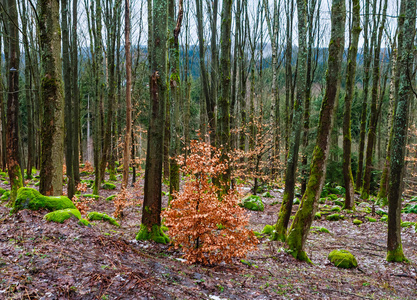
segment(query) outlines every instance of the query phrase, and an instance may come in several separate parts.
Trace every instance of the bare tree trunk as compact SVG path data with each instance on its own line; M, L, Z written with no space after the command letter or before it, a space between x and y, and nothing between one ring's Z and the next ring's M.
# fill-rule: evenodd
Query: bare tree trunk
M45 195L62 195L63 169L64 137L64 101L62 93L61 57L61 31L59 23L59 2L56 0L47 0L38 2L39 12L39 21L40 39L42 72L41 89L43 112L41 132L41 159L40 182L40 192Z
M147 12L152 15L152 34L151 59L152 63L151 67L152 71L150 85L151 103L146 162L143 211L141 228L135 239L140 240L147 240L151 239L160 243L167 243L169 240L164 234L161 229L161 196L163 155L161 149L164 138L165 105L167 89L166 83L167 73L166 49L167 31L167 1L163 0L154 0L152 10Z
M304 250L306 241L315 212L317 210L318 202L324 183L326 172L326 162L328 157L330 146L329 139L333 123L335 102L338 97L340 84L343 53L344 49L345 19L346 15L345 0L332 0L331 27L331 37L329 47L328 69L326 74L326 91L322 103L320 114L317 140L313 155L310 174L306 191L303 196L301 203L294 220L289 230L289 234L287 238L287 242L291 255L300 260L311 262Z
M406 149L407 133L407 124L409 104L411 93L410 69L412 69L413 59L414 35L416 24L416 1L412 0L403 0L401 3L401 13L398 21L400 30L399 31L399 41L402 40L401 45L399 42L399 48L402 48L398 66L400 81L398 103L395 111L394 130L394 136L392 144L391 160L390 179L388 198L389 199L388 222L387 257L387 261L399 262L407 260L403 253L401 239L401 208L403 184L404 157Z
M373 160L374 152L376 141L376 130L378 119L378 89L380 77L380 55L382 39L383 32L385 24L387 8L387 0L385 0L382 15L382 20L379 29L377 41L374 51L374 56L372 77L371 106L370 108L371 112L368 133L366 153L365 160L365 169L364 176L362 184L361 197L363 199L368 199L370 191L371 174L371 170L373 165ZM373 35L376 35L377 29L375 24L373 30ZM382 102L382 99L379 101Z
M129 154L130 140L132 128L131 129L132 118L131 95L131 66L130 39L130 7L129 0L125 0L125 45L126 67L126 128L124 145L123 160L123 176L122 187L126 188L128 183L129 171ZM148 13L152 13L149 10Z
M343 172L345 188L346 192L345 197L345 202L344 207L347 209L352 209L354 205L354 193L353 178L351 166L351 109L354 92L356 68L356 60L358 48L359 35L361 30L360 25L360 7L359 0L352 0L352 19L351 42L349 47L347 72L346 87L346 92L344 108L343 142Z
M298 156L302 123L302 119L303 109L302 104L305 99L306 87L307 49L306 41L307 21L307 11L306 2L302 0L297 0L298 18L298 41L299 47L297 60L299 68L296 85L297 85L297 93L296 102L294 106L294 114L291 132L290 143L287 160L287 167L285 175L285 184L283 200L278 217L275 232L273 236L274 239L284 241L286 236L287 229L291 213L294 196L294 190L296 178L296 173L298 160Z
M8 204L9 206L13 206L17 195L17 190L24 185L23 184L21 169L19 163L19 113L19 59L20 55L19 46L19 37L18 28L15 26L18 24L17 3L15 0L7 0L7 11L9 19L8 26L9 39L8 60L7 70L9 71L8 76L8 90L7 113L7 161L11 190L10 200Z
M64 114L65 124L65 153L67 182L67 194L70 199L74 196L75 190L73 166L73 134L77 136L78 132L73 132L73 120L72 111L73 107L71 90L72 91L70 56L69 41L69 36L68 15L69 9L68 0L61 0L62 6L61 4L62 44L63 48L62 61L64 85L64 96L65 110Z

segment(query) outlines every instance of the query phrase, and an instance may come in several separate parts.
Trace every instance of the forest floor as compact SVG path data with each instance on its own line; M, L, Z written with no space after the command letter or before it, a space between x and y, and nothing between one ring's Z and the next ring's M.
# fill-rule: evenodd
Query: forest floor
M374 215L378 222L369 222L365 217L371 204L366 202L361 204L353 214L345 213L346 219L338 221L315 220L313 225L327 228L331 233L309 232L306 250L313 264L297 261L284 251L282 243L261 238L256 251L249 253L247 257L248 265L237 260L232 264L223 264L212 266L188 265L182 258L181 252L171 249L169 245L135 241L135 235L140 227L142 206L136 205L125 209L119 228L102 221L94 221L92 227L79 226L76 220L69 219L62 224L46 222L43 218L46 212L24 210L12 215L4 202L0 205L0 299L417 299L417 234L413 226L402 229L403 249L411 264L385 262L387 223L380 221L380 215ZM272 198L262 198L265 204L265 212L250 212L250 228L260 232L265 225L275 223L280 206L281 190L271 190ZM330 263L326 256L334 249L346 249L355 255L358 261L358 269L339 269ZM113 202L104 200L110 195L119 192L120 186L118 182L116 191L100 190L101 198L90 204L90 211L98 211L112 215L114 208ZM403 214L403 220L417 222L416 214ZM351 223L355 217L364 223L358 226ZM294 215L299 205L295 205L292 211ZM29 184L34 184L37 180L33 180ZM168 199L164 196L164 205ZM2 188L9 188L1 183Z

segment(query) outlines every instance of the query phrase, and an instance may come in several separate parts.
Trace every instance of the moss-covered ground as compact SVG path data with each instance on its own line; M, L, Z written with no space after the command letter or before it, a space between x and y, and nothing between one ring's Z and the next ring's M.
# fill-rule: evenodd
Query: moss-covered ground
M309 234L305 251L313 264L296 261L292 256L282 250L286 245L276 241L269 241L269 234L261 234L257 251L249 253L244 262L236 259L233 264L208 266L190 265L183 261L181 250L171 249L169 245L155 243L151 241L139 241L135 238L140 229L142 207L138 204L125 209L123 219L118 219L119 227L100 221L92 221L91 227L80 225L76 218L69 218L61 224L46 221L44 217L48 210L31 211L26 209L10 215L10 210L4 203L0 204L0 293L0 299L39 299L43 297L58 299L205 299L215 295L221 299L417 299L416 280L417 261L416 234L414 226L402 228L402 244L404 253L411 263L387 263L386 258L386 242L387 222L382 221L383 213L372 215L372 202L357 203L355 212L340 211L346 218L336 221L327 221L326 217L334 213L331 209L335 203L330 199L325 199L320 206L321 218L312 222L316 232ZM271 189L270 193L273 198L260 196L265 205L265 211L246 211L250 216L250 228L259 232L267 225L273 225L276 221L282 198L281 190ZM104 200L120 191L120 181L117 181L115 190L100 190L100 198L90 202L88 212L95 211L112 216L115 209L113 202ZM339 269L328 261L328 254L335 249L347 249L357 258L358 267L353 269ZM402 222L417 222L416 213L402 213ZM163 195L163 207L167 205L168 197ZM353 224L354 219L362 221L360 226ZM36 180L32 179L28 185L33 188ZM376 205L375 211L388 209ZM316 228L326 228L330 233L322 232ZM81 194L88 194L93 191L89 188ZM369 222L366 217L374 218L377 222ZM88 175L81 179L92 180L92 176ZM1 188L8 190L7 186L0 184ZM295 215L296 205L291 214Z

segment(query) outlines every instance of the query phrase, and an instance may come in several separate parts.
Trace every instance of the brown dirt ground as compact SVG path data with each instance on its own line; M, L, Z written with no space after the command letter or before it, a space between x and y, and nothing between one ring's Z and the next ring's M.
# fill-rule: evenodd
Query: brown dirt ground
M126 208L120 229L102 221L94 221L91 228L78 225L76 220L70 219L63 224L49 223L42 219L46 211L21 211L13 215L9 214L9 210L3 202L0 206L0 299L417 299L417 258L416 233L414 227L402 228L404 254L411 260L410 264L385 262L387 224L376 215L377 222L368 222L365 218L366 213L359 209L353 214L347 214L345 220L333 222L322 220L314 221L313 225L326 227L331 233L310 233L306 250L314 265L296 261L283 250L283 243L269 241L266 237L261 239L257 250L248 254L249 266L236 260L234 264L223 264L212 266L188 265L181 260L181 252L172 250L169 246L146 242L136 242L135 235L139 229L141 217L141 206ZM264 198L265 212L250 212L250 228L260 232L264 226L275 222L280 205L272 203L281 201L280 190L270 191L274 198ZM356 269L340 269L332 265L327 258L328 253L337 248L350 250L356 257L359 265ZM101 198L90 205L92 211L104 212L110 215L115 211L112 202L106 202L105 198L118 192L120 188L119 182L115 191L100 190ZM351 224L354 217L365 221L360 227ZM402 220L417 221L415 214L404 215ZM293 208L293 215L298 206Z

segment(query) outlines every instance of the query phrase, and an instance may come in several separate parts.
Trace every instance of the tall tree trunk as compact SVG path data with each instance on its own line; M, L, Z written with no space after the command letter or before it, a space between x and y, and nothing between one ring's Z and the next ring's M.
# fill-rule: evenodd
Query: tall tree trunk
M29 45L29 41L27 35L23 35L23 40L25 56L25 102L27 109L27 156L26 175L28 179L32 179L32 169L34 161L34 135L33 112L33 102L31 88L32 90L32 63L30 55ZM23 32L27 32L28 17L25 0L21 2L22 9L21 14L22 28Z
M210 90L208 75L205 63L204 31L203 20L204 22L203 11L202 0L196 0L197 29L197 33L199 44L199 59L201 76L201 80L202 88L204 96L205 103L207 114L208 122L210 133L210 142L212 146L216 146L216 126L215 111L216 99L211 95ZM212 4L216 4L218 0L214 0L216 1ZM204 118L204 114L200 116ZM212 35L216 33L212 33Z
M180 64L179 36L183 18L183 0L179 0L178 15L176 22L172 28L173 35L171 38L170 53L171 75L170 73L171 104L172 120L171 127L170 163L170 196L171 200L175 193L179 191L179 185L180 181L179 172L179 165L177 162L176 158L180 153L180 125L179 121L180 115L179 115L181 92ZM174 5L176 1L172 1Z
M103 57L102 50L103 52L102 29L102 6L99 0L91 3L92 17L92 30L94 38L94 46L95 66L94 71L95 87L94 116L94 157L95 179L93 190L93 194L98 195L101 183L100 164L103 146L102 143L103 139L103 104L102 106L103 98L103 91L102 87L104 74L103 73Z
M356 174L356 182L355 186L358 191L362 187L363 171L364 152L365 148L366 126L367 114L368 98L369 84L370 74L369 70L371 61L371 53L373 46L371 42L371 47L369 47L369 39L368 35L369 31L369 21L370 15L369 11L370 5L370 0L365 0L365 9L364 32L364 41L363 54L364 58L363 67L363 77L364 75L363 84L363 96L361 112L360 133L360 139L358 153L359 153L358 162L358 166Z
M306 81L307 55L306 34L307 28L307 11L306 2L303 0L297 0L298 18L298 41L299 47L297 60L299 68L296 85L297 85L297 91L296 102L294 106L294 114L290 140L290 145L287 160L287 167L285 177L285 185L283 199L275 229L276 230L273 236L274 239L283 241L285 240L288 224L290 218L294 196L294 190L296 178L296 174L301 131L303 110L302 105L305 98L306 89L305 88Z
M233 0L223 0L221 19L221 48L220 63L221 67L220 70L221 92L218 102L218 121L219 129L218 127L219 146L223 148L222 153L222 160L226 161L227 153L230 148L230 83L231 73L230 69L231 64L230 60L231 56L231 22L232 16L231 12ZM229 168L221 179L222 183L228 184L230 180L230 170Z
M373 160L374 152L376 141L376 131L378 119L378 87L380 83L380 57L382 38L386 18L387 6L387 0L385 0L382 15L382 20L379 29L377 41L374 51L374 56L372 78L371 104L370 111L371 112L368 133L366 153L365 160L365 169L364 176L362 184L361 197L363 199L368 199L370 191L371 176L371 172L373 164ZM375 36L377 28L373 28L374 34ZM380 101L382 103L382 97Z
M167 1L163 0L153 0L152 12L148 11L148 15L152 13L152 33L151 59L152 63L151 68L153 72L151 75L150 90L151 100L150 119L148 135L144 191L144 198L141 229L136 237L139 240L144 240L151 239L157 242L163 243L167 243L168 239L161 230L161 195L163 154L161 148L164 138L165 103L167 90L166 81L167 76L166 71L166 67L167 63L166 59L167 21Z
M330 146L329 139L333 123L335 102L338 97L339 92L344 46L345 22L346 13L345 0L332 0L331 27L331 37L329 45L329 49L328 68L326 78L326 91L322 103L320 114L317 140L313 155L310 174L306 191L303 196L301 203L294 220L289 230L289 234L287 238L287 242L291 255L297 259L310 262L304 250L306 241L315 212L317 210L318 202L324 184L326 169L326 162L328 157Z
M292 20L293 6L294 8L293 0L289 0L291 1L286 2L286 28L286 42L285 61L286 65L285 74L285 132L285 153L286 157L289 150L290 140L290 119L290 115L293 111L293 107L290 104L290 100L292 88L292 70L291 66L292 60Z
M8 26L9 39L8 60L7 70L9 71L8 76L8 90L7 113L7 159L8 171L11 188L11 192L9 205L13 207L17 194L17 190L24 185L23 184L21 169L19 162L19 89L19 60L20 56L19 45L19 37L18 28L15 26L18 24L17 3L15 0L7 0Z
M351 39L351 43L349 47L346 86L346 92L344 108L343 140L343 172L345 188L346 192L345 197L345 202L344 207L347 209L352 209L354 204L354 193L353 178L351 166L351 109L354 92L356 68L356 60L358 48L359 35L361 30L360 25L360 5L359 0L352 0L352 20Z
M42 72L41 87L43 113L41 132L41 151L40 192L45 195L62 195L63 169L64 137L64 101L62 93L61 57L61 31L59 23L59 1L55 0L46 0L44 1L38 1L39 13L39 24Z
M73 110L73 116L74 114L73 123L73 145L72 143L73 151L73 171L74 181L77 185L80 181L79 166L80 158L80 127L80 109L78 81L78 50L77 21L76 23L78 12L78 0L72 0L73 7L72 8L72 47L71 51L72 75L72 88Z
M123 174L122 187L127 188L129 173L129 151L131 134L132 128L131 129L132 117L131 94L131 66L132 64L131 60L130 45L130 7L129 0L125 0L125 45L126 67L126 128L124 144L123 161ZM149 10L148 13L152 13Z
M115 47L117 24L117 18L118 6L120 5L120 1L116 1L115 5L112 1L107 1L105 9L106 11L105 16L106 16L105 20L107 29L107 70L108 74L107 93L107 116L102 155L100 165L100 182L105 180L105 172L107 164L110 158L112 149L111 148L112 130L114 110L115 94L116 83L115 76Z
M64 96L65 110L64 114L65 118L65 152L67 183L67 195L71 200L75 192L73 165L73 134L76 135L79 133L73 131L73 120L72 111L73 107L71 91L72 91L70 56L69 41L69 36L68 15L69 9L68 0L61 0L62 42L63 49L62 60L62 65L63 69L62 71L64 82Z
M389 108L387 120L387 131L389 134L386 140L386 157L381 177L380 184L380 188L377 197L377 203L384 206L388 204L388 189L389 179L388 177L390 168L392 143L394 131L393 130L393 126L395 114L396 99L398 99L398 89L395 88L395 81L398 74L397 67L397 50L394 45L391 56L392 62L392 66L390 82Z
M411 93L411 72L413 61L414 35L416 26L416 1L412 0L403 0L400 7L405 7L405 11L401 14L398 21L400 30L399 31L402 41L399 45L402 49L399 59L399 73L400 81L398 103L395 111L394 130L394 136L392 144L391 159L390 180L388 197L389 201L388 220L387 261L401 262L406 260L402 250L401 235L401 208L403 184L404 158L406 149L407 133L407 124L409 104Z

